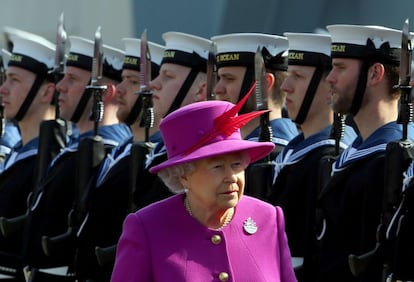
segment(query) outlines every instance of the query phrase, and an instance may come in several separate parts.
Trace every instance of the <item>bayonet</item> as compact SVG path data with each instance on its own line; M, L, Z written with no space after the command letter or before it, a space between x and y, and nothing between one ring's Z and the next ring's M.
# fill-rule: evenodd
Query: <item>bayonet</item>
M102 120L104 108L103 110L104 105L102 99L103 92L106 90L106 85L99 85L102 78L103 70L103 57L104 59L103 50L103 46L101 32L101 27L99 26L95 32L94 45L94 53L92 61L92 66L91 85L87 86L87 90L92 91L93 97L93 106L90 118L94 123L94 132L96 137L98 134L98 130L99 122Z
M151 74L151 56L150 51L148 47L147 32L146 28L141 36L140 51L141 56L140 61L140 90L143 91L147 91L151 89L149 89L149 85Z
M256 80L255 86L256 110L267 110L267 97L266 84L267 86L266 79L266 71L264 62L260 46L259 46L255 54L255 82ZM260 126L259 141L263 141L272 142L273 138L272 129L270 123L269 116L269 112L266 112L260 116Z
M94 54L92 62L92 75L91 82L92 86L98 86L99 82L102 78L103 58L103 46L101 32L101 27L99 26L96 31L95 33L94 44Z
M409 83L411 76L411 57L412 49L409 31L409 21L407 17L403 25L402 32L401 49L400 70L399 81L399 85L393 86L401 90L400 103L400 109L399 114L397 122L403 125L403 140L407 139L407 134L408 123L412 121L413 111L411 100L411 87Z
M141 110L139 120L140 118L140 127L145 127L145 141L148 142L149 140L149 129L154 126L154 116L152 98L153 93L151 89L149 84L151 76L151 56L150 51L148 45L147 35L147 31L145 29L141 37L140 48L141 52L140 53L140 90L138 93L139 96L138 99L141 99Z
M55 59L53 73L63 75L64 72L65 54L66 49L65 48L66 44L67 36L64 25L64 13L62 13L59 18L57 27L56 44Z
M207 85L206 89L207 93L207 100L213 100L215 99L213 91L214 87L216 83L217 72L216 69L216 57L215 59L216 53L216 43L213 41L210 46L209 53L208 52L207 71L206 73L207 77Z
M255 78L256 84L255 89L256 105L256 109L259 110L267 109L267 105L266 84L266 72L263 57L262 55L260 46L259 45L255 54Z
M67 36L64 25L64 13L61 13L59 18L57 27L56 44L55 56L54 67L52 71L54 79L55 85L60 81L64 74L65 55L66 51L65 47L66 47ZM52 103L55 107L55 119L59 118L60 114L59 112L58 99L59 94L56 88L52 99Z

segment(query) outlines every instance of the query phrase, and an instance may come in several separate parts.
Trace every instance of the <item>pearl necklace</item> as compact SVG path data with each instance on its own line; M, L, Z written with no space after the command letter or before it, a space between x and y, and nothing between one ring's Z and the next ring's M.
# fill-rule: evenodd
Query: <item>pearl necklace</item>
M229 224L233 217L234 213L234 208L231 208L228 212L224 222L219 228L213 230L220 230ZM185 197L184 204L187 211L190 215L190 216L194 217L190 206L189 203L188 197Z

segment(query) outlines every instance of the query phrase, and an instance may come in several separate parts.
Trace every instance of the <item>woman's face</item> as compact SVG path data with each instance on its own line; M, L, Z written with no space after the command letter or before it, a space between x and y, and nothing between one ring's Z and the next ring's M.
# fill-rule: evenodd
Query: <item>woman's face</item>
M248 164L248 157L246 152L242 153L238 152L204 159L195 162L195 170L188 174L183 176L181 180L184 187L188 189L187 195L192 205L192 209L199 209L208 210L212 212L216 211L225 210L236 206L242 195L244 190L245 180L244 171Z

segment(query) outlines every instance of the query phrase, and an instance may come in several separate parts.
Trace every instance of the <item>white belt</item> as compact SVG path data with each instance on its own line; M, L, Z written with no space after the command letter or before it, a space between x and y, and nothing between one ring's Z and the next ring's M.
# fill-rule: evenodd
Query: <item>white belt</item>
M298 268L302 267L304 259L303 257L291 257L292 265L294 269L300 269Z
M0 266L0 269L4 271L9 272L13 275L13 273L16 274L17 272L17 270L13 268L8 267ZM0 274L0 279L7 279L14 278L16 277L4 274Z
M1 274L0 275L0 280L5 279L10 279L15 278L15 277L7 275Z
M61 267L47 268L41 269L37 269L38 271L49 274L64 276L71 276L67 273L68 269L68 266L63 266Z

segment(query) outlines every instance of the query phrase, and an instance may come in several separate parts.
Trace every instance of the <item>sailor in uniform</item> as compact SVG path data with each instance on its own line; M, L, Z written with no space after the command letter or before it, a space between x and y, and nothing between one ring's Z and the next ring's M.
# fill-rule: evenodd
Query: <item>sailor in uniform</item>
M30 207L29 217L25 225L25 233L23 251L23 258L26 265L26 273L35 281L44 281L65 278L73 275L73 269L68 268L73 264L75 252L73 236L66 240L56 243L56 247L49 250L43 245L44 237L50 238L64 234L68 231L68 220L69 214L74 204L75 187L79 180L77 174L78 158L82 158L82 155L77 153L78 146L82 141L95 135L94 128L94 123L90 118L92 107L91 92L84 89L91 83L92 60L94 53L94 42L85 38L69 35L70 47L66 62L65 76L57 83L57 88L60 94L59 103L61 117L74 123L79 133L79 140L66 147L61 153L54 158L49 166L47 174L40 182ZM116 117L115 92L115 86L121 79L121 71L124 54L122 50L103 45L103 75L100 83L105 84L106 88L102 98L103 106L103 117L98 128L98 134L102 139L103 146L107 152L131 136L130 128L123 124L119 124ZM89 176L92 180L96 175L96 171L92 171Z
M373 259L363 272L356 278L352 272L347 258L351 255L362 255L374 249L376 245L377 228L380 223L385 178L384 174L386 149L387 143L400 139L402 135L402 126L396 122L398 114L399 89L392 87L398 84L402 31L379 26L343 25L326 26L332 38L331 54L333 67L326 79L331 84L333 110L345 114L352 114L359 131L358 137L340 156L334 164L332 177L320 195L320 206L323 212L323 224L320 238L322 239L319 281L380 281L382 276L382 261ZM413 131L410 125L408 139L413 139Z
M49 73L53 66L55 50L54 44L37 35L26 33L24 37L14 34L10 34L10 39L13 43L13 50L8 60L8 65L6 73L6 79L0 88L6 118L16 120L21 134L21 140L12 148L5 161L1 164L0 185L0 216L7 218L17 217L25 213L27 208L27 197L34 187L36 168L35 168L38 150L39 126L43 120L54 119L54 107L50 104L55 88L53 78ZM19 256L21 251L22 239L22 233L16 232L6 236L0 235L0 272L9 276L16 277L16 281L23 281L22 264Z

